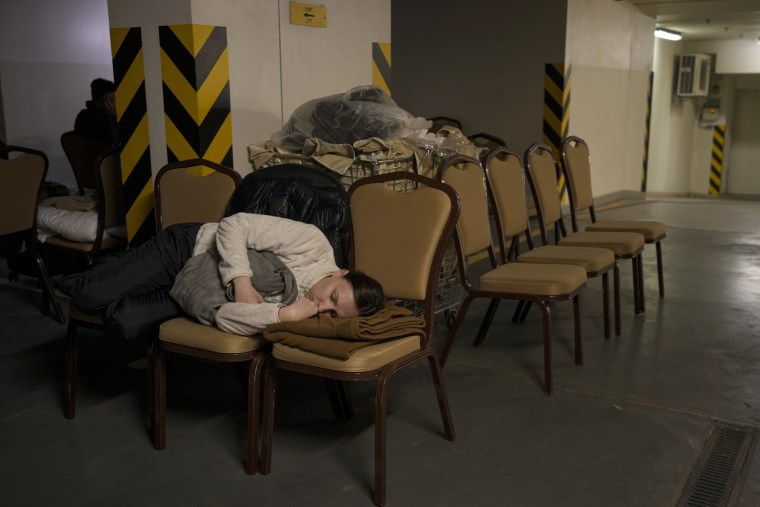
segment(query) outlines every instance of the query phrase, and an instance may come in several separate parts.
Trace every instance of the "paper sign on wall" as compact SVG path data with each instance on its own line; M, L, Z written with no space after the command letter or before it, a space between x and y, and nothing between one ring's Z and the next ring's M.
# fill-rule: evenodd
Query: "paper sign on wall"
M326 7L323 5L314 5L295 2L290 2L290 22L291 24L315 27L320 27L324 28L327 26L326 11Z

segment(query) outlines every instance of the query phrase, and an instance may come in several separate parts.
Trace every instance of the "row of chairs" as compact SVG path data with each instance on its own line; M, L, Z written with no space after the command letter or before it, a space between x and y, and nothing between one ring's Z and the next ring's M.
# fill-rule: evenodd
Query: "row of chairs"
M615 278L616 334L620 334L619 323L619 277L615 255L610 249L546 245L549 222L541 218L544 246L533 248L524 190L523 164L517 155L502 148L491 151L484 166L477 160L458 157L447 160L439 175L445 185L410 173L390 174L361 180L349 190L348 200L353 224L351 267L368 273L381 282L390 298L424 301L426 328L424 337L413 336L386 344L373 345L348 361L337 361L279 344L271 348L264 338L232 335L182 317L164 323L149 353L151 387L149 417L154 446L162 450L166 444L166 354L175 354L247 365L248 415L245 450L245 467L248 474L271 472L276 370L290 370L342 381L376 380L375 429L375 504L385 503L385 458L387 387L390 377L400 369L426 357L429 361L444 425L444 438L454 440L454 430L440 370L472 299L479 297L528 301L540 308L544 317L545 391L551 393L551 325L548 301L563 299L574 300L576 328L576 362L582 363L579 298L588 277L600 276L604 286L605 337L609 337L607 276L611 270ZM444 248L455 224L461 274L467 294L447 340L441 361L432 346L436 286ZM185 188L178 192L185 175L167 171L156 178L156 205L158 228L188 220L184 212L196 180L187 179ZM477 248L488 251L494 269L482 277L479 289L467 277L468 258ZM501 260L497 260L490 236L488 209L489 195L498 225ZM407 192L394 192L385 183L400 178L414 181L420 188ZM526 168L541 167L542 146L525 155ZM497 308L492 302L477 338L481 342ZM208 194L192 203L213 200L223 209L227 199L222 191L212 200ZM223 168L206 165L220 181L227 177ZM520 255L517 236L524 234L528 250ZM541 191L531 176L535 202ZM196 217L192 220L218 221L222 214L212 218ZM178 214L171 218L172 199L178 206ZM188 171L198 160L182 163ZM552 189L558 199L555 171ZM547 273L559 275L553 281ZM527 307L520 312L523 320ZM70 405L73 418L73 396Z
M618 260L630 259L632 263L634 314L644 312L643 271L641 257L645 242L656 243L657 250L660 296L664 295L660 242L666 233L665 224L654 221L598 222L579 232L576 211L572 204L579 202L579 192L590 203L585 206L593 210L590 187L590 170L587 146L579 137L565 139L562 152L565 156L562 171L570 185L573 230L569 232L564 226L558 176L559 170L550 147L536 143L526 150L523 162L517 154L502 147L489 151L483 162L464 156L453 156L440 167L439 178L455 188L460 198L462 211L455 234L462 282L466 295L442 352L442 363L446 361L460 326L475 298L492 299L474 341L475 346L482 343L501 299L519 300L513 320L524 320L531 303L540 309L543 320L544 364L544 392L552 394L551 345L551 319L548 302L572 300L574 314L575 363L583 364L579 298L588 278L600 277L602 281L604 337L610 337L608 275L612 270L614 283L615 335L620 335L620 298ZM534 247L525 188L526 177L540 227L541 246ZM492 267L476 281L469 276L470 260L486 252ZM493 211L501 258L496 257L488 213L489 208ZM520 253L521 237L525 242L528 251ZM548 242L548 232L554 230L554 242Z

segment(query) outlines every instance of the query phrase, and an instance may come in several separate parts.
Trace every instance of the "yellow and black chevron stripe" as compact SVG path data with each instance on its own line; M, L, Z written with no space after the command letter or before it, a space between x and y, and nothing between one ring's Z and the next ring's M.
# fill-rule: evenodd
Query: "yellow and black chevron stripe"
M709 195L719 195L721 188L721 181L723 165L724 149L726 129L726 124L722 125L715 125L713 131L713 138L711 154L711 162L709 188Z
M391 96L391 47L390 43L382 43L374 42L372 45L372 84L379 87L389 96Z
M173 161L203 158L232 168L232 130L230 108L230 94L227 32L225 27L193 24L183 25L159 26L159 33L168 160Z
M110 30L116 99L117 119L123 148L120 157L128 241L131 246L139 245L155 234L155 222L153 206L153 187L149 145L148 121L141 33L141 29L137 27L130 28L115 28Z
M558 63L558 64L545 64L545 78L543 128L543 143L550 147L554 153L555 159L559 161L559 152L562 139L568 135L570 110L571 64ZM560 171L558 175L559 187L563 202L566 195L566 183Z
M649 143L651 112L652 90L654 72L650 72L649 76L645 117L645 132L643 154L643 160L641 180L641 192L646 192L647 177L648 163Z

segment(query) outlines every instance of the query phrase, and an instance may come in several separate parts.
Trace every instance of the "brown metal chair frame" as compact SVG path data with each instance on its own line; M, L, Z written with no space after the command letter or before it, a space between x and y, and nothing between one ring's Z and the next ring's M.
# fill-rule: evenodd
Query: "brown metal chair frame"
M616 240L615 235L619 238L632 238L632 234L640 236L641 247L630 251L616 250L612 248L618 261L622 259L631 260L634 302L634 313L639 314L645 312L643 297L643 268L641 260L641 254L643 250L643 236L637 233L630 233L626 232L614 233L567 231L561 212L550 224L542 206L540 197L541 189L537 187L539 181L533 173L534 165L531 161L534 156L543 156L543 154L551 158L554 184L552 189L544 189L547 194L548 198L560 200L559 187L559 171L556 160L550 147L540 143L533 143L525 152L523 159L525 171L538 217L542 240L544 244L548 244L548 237L547 228L551 225L554 231L554 244L571 244L574 238L594 238L587 235L598 235L598 243L584 242L584 246L595 246L608 247L615 243L619 246L625 244ZM619 300L619 292L614 295L616 304ZM620 315L619 308L614 311L616 316ZM615 288L619 287L619 283L616 277ZM616 327L620 326L616 320ZM618 328L615 333L619 333Z
M504 299L531 302L540 309L543 323L544 372L544 392L548 395L553 392L551 341L551 315L548 302L571 300L573 305L575 349L575 363L581 365L583 360L581 334L580 293L586 287L584 270L582 283L566 293L537 293L483 290L471 280L468 274L469 259L487 252L493 271L510 265L514 271L534 272L538 275L538 269L545 269L549 264L540 266L526 263L506 263L500 265L495 254L492 239L488 239L487 243L471 241L472 245L465 247L465 237L478 235L473 231L468 230L464 217L478 211L475 209L481 204L483 210L487 209L487 199L486 178L481 164L475 159L460 155L454 155L444 162L439 171L439 178L442 182L451 184L456 190L458 186L449 175L448 170L457 170L457 166L476 166L481 172L482 191L474 186L457 190L460 195L462 211L454 233L461 281L465 295L441 355L444 365L460 327L466 316L472 301L478 298L486 298L491 300L473 345L478 346L483 340L500 301ZM581 268L569 265L550 265L556 269L556 273L575 275ZM488 222L487 212L482 218L483 222ZM482 226L490 229L490 223L484 223ZM483 199L480 204L476 199ZM472 201L467 200L470 196Z
M453 230L459 211L457 196L451 188L436 181L410 172L395 172L360 179L349 188L348 195L354 226L352 242L351 268L366 272L383 283L382 273L372 273L372 268L381 269L373 264L386 253L392 256L392 252L363 251L357 252L357 227L356 212L358 196L366 185L372 185L388 193L388 209L393 209L397 197L403 199L408 193L395 191L385 183L400 180L411 181L420 186L443 193L448 203L447 217L439 232L421 231L431 233L431 240L436 242L431 264L427 267L424 306L425 332L419 350L391 361L378 368L367 371L345 371L278 359L276 355L279 344L275 344L272 360L266 364L264 387L264 427L262 439L261 473L268 474L271 469L275 398L275 373L282 369L340 381L376 381L375 408L375 471L374 504L384 505L386 498L386 421L388 386L394 373L427 357L430 366L444 427L444 435L447 440L455 440L454 429L444 385L441 368L437 353L431 346L435 327L434 306L438 276L447 242ZM377 222L387 224L387 215L376 211ZM375 234L376 229L368 226L361 232L367 236ZM404 226L417 223L414 216L409 216ZM387 297L394 298L396 294L389 293L387 284L383 284ZM393 241L386 241L384 246L394 247ZM388 273L386 277L393 279L394 274ZM419 189L410 192L424 191Z
M521 236L523 236L529 252L551 252L551 262L587 266L594 263L599 256L599 249L591 247L569 247L543 244L534 247L527 206L524 195L526 183L522 161L518 154L505 148L498 148L487 155L485 165L486 181L494 215L502 263L509 261L528 262L550 262L546 260L537 259L529 253L521 255L520 248ZM620 335L619 294L619 271L613 252L605 250L612 261L593 270L586 269L587 278L601 277L602 287L604 334L605 338L610 338L609 303L609 290L608 273L613 270L614 288L615 328L617 337ZM513 194L502 196L497 187L497 171L506 171L506 168L495 170L494 160L502 160L513 159L515 167L519 169L520 182L515 182L517 174L507 174L515 188L521 188L522 199L509 199ZM521 219L508 231L510 236L506 237L506 228L508 223L515 223L517 217ZM523 230L518 230L518 225L524 222Z
M115 239L109 241L108 247L102 248L105 228L125 222L125 213L121 188L121 179L120 166L107 165L119 159L121 148L112 148L101 153L95 164L95 170L98 200L97 204L98 222L95 242L87 244L77 244L63 240L58 243L49 239L46 245L46 250L57 250L81 255L89 267L100 252L116 250L126 247L126 240ZM107 332L101 315L85 313L70 302L69 307L69 319L67 329L67 357L64 402L64 416L68 419L74 418L76 410L77 356L77 330L81 327L98 331ZM104 174L108 170L119 174Z
M13 145L2 146L0 165L12 166L25 163L23 159L30 158L38 158L41 162L39 173L39 182L23 181L23 177L29 178L33 176L28 169L23 175L1 174L6 190L14 191L14 196L21 198L29 198L29 202L18 202L27 209L7 209L2 213L8 213L8 217L14 217L15 225L6 231L2 231L2 239L21 244L33 256L42 288L43 299L42 306L42 315L47 315L51 303L53 308L53 317L60 322L65 322L65 318L56 295L45 263L40 253L40 248L37 238L37 213L42 185L46 177L49 165L47 156L42 151ZM28 188L17 188L13 186L14 180L20 184L25 184ZM3 204L14 206L14 201L7 201ZM18 158L9 155L15 152L19 153Z
M588 144L578 136L569 136L561 142L561 165L565 180L568 184L568 195L571 212L571 220L573 231L578 231L577 218L578 213L587 209L590 215L592 226L585 230L593 230L594 225L599 226L604 226L604 230L610 231L614 230L619 231L640 232L641 229L616 226L611 224L605 227L605 221L597 222L595 208L593 202L593 195L590 185L590 164L588 157L586 167L573 169L568 153L569 149L583 147L588 154ZM657 265L659 297L664 297L664 280L662 254L661 240L666 237L666 231L660 234L644 235L646 244L655 244ZM580 183L575 176L575 171L586 171L585 179L590 187L583 190L589 195L588 207L580 209L577 197L581 189L577 188ZM664 228L662 222L642 221L643 223L656 224Z

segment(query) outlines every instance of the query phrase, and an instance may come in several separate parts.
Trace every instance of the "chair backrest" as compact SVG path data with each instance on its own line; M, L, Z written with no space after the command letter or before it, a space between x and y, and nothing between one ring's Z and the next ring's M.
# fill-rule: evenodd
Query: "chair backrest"
M3 151L9 158L0 160L0 177L3 181L0 185L0 235L12 234L31 230L35 232L37 212L41 188L46 176L48 168L48 158L43 152L32 149L8 145Z
M457 222L455 234L457 245L465 257L480 253L486 250L492 249L492 235L491 235L485 174L479 162L472 158L460 155L454 155L445 160L439 170L439 180L451 186L457 193L460 199L460 215Z
M432 133L437 133L441 128L445 126L449 126L454 127L461 130L462 126L460 121L456 119L450 117L442 116L435 116L437 117L426 118L430 121L432 121L432 125L428 130Z
M102 246L105 229L125 225L126 221L120 160L121 148L111 148L100 154L95 162L98 194L98 223L95 243L93 250L97 251ZM115 239L111 242L115 245L107 245L109 248L125 241L119 241Z
M359 270L376 279L383 287L386 297L411 301L425 301L424 310L426 328L425 347L430 343L435 325L434 312L437 284L445 250L459 214L458 198L452 188L435 180L409 172L395 172L360 179L349 188L348 195L351 217L353 223L351 269ZM417 183L416 188L400 193L385 184L395 180L411 180Z
M575 136L569 136L561 142L561 166L565 179L568 184L568 196L571 209L571 214L573 225L573 230L577 230L576 216L578 212L587 210L591 213L592 222L596 222L593 200L590 159L588 144L582 139Z
M491 199L503 262L519 254L518 248L520 236L524 234L529 249L533 248L530 229L527 202L525 193L526 183L521 159L517 154L504 148L498 148L487 155L485 165L486 177ZM511 242L508 249L506 244L507 240Z
M484 132L481 132L474 134L466 136L476 147L485 149L481 157L482 161L485 161L485 157L491 152L499 148L507 148L507 143L502 139L497 136Z
M317 226L325 235L333 247L336 262L339 267L348 267L348 260L350 245L350 236L352 227L345 187L336 173L325 169L297 164L282 164L257 170L245 176L234 192L225 211L225 217L240 212L263 214L292 219Z
M524 157L525 172L536 208L543 244L547 244L547 229L553 225L555 232L555 244L565 233L564 224L562 214L561 198L558 185L557 166L554 156L550 148L543 144L535 143L526 150Z
M156 229L161 230L173 224L189 222L218 222L223 218L229 199L242 178L237 172L232 169L204 159L193 159L170 163L161 168L155 178L154 190Z
M96 138L85 138L73 131L62 133L61 140L61 144L74 173L80 195L84 193L84 188L97 188L96 172L97 168L95 164L99 155L109 148L104 142Z

